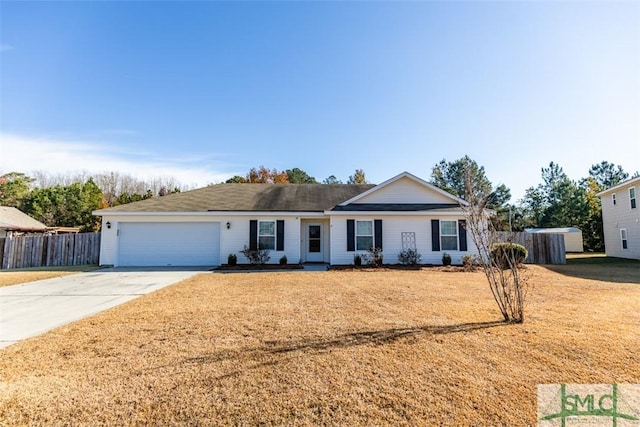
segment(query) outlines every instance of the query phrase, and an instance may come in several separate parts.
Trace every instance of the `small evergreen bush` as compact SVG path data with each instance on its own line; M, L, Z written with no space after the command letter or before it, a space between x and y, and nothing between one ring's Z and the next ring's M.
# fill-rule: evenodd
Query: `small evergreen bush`
M358 254L354 254L354 265L357 266L361 266L362 262L362 259L360 255Z
M504 269L508 269L522 264L526 259L528 255L528 251L524 246L514 243L507 242L503 243L495 243L491 245L490 253L493 263L498 267Z
M451 256L446 252L444 252L442 256L442 264L445 266L450 266L452 262Z
M287 257L285 256L287 255L283 255L279 260L279 264L282 265L286 265L288 261Z
M237 255L233 253L230 253L228 256L228 262L227 262L229 266L235 266L237 263Z

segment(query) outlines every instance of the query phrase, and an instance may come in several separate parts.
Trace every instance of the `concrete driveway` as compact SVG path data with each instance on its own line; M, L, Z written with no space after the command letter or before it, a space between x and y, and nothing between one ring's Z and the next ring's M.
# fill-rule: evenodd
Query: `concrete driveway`
M207 270L207 268L192 269L188 268L182 269L172 268L149 270L151 269L104 269L57 278L37 281L14 286L0 287L0 348L6 347L21 340L38 335L65 324L92 315L180 281Z

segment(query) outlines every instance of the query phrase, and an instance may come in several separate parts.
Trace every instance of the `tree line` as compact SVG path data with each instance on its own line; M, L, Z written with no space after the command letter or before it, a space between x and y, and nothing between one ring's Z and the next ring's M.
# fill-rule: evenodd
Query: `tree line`
M236 175L224 182L227 183L258 183L281 184L344 184L335 175L331 175L320 182L303 170L297 168L289 169L282 171L267 168L263 165L257 168L251 168L245 176ZM366 179L365 172L361 169L356 169L353 175L348 177L346 184L366 184L370 183Z
M114 172L91 175L85 172L69 175L54 175L41 172L36 172L29 176L21 172L11 172L0 176L0 206L15 207L32 217L50 227L78 227L82 231L97 231L100 226L100 218L92 215L94 210L110 207L161 196L182 191L179 185L173 178L159 178L148 181L138 179L129 175Z
M560 165L552 161L547 167L541 168L541 181L537 186L528 188L523 199L514 204L509 203L511 196L509 188L502 184L495 186L487 179L484 169L473 160L467 156L452 162L442 161L432 168L431 183L449 192L470 202L486 199L486 208L495 210L494 225L496 229L507 231L522 231L527 228L553 228L576 227L582 230L585 249L591 251L604 251L604 241L600 200L597 194L626 180L630 176L622 168L606 161L592 165L585 176L577 181L571 180ZM471 180L470 185L464 181ZM638 177L638 171L633 175ZM489 197L483 198L486 193Z
M518 231L535 227L577 227L582 229L585 249L595 251L602 251L604 247L600 201L596 194L629 178L629 174L620 167L606 161L591 166L584 177L577 181L571 180L559 165L553 162L541 169L541 183L527 189L522 200L511 204L511 190L504 184L495 185L488 179L484 168L468 156L454 161L441 160L431 168L429 182L458 197L471 202L483 199L484 207L495 211L494 223L495 229ZM172 178L158 178L146 181L115 172L97 174L53 175L37 171L30 176L20 172L13 172L0 176L0 206L13 206L49 226L80 227L82 231L99 230L101 220L90 213L95 210L180 192L185 188ZM244 176L236 175L225 183L310 184L342 184L343 182L332 175L319 182L302 169L294 168L281 171L262 166L251 168ZM357 168L345 184L368 184L365 172Z

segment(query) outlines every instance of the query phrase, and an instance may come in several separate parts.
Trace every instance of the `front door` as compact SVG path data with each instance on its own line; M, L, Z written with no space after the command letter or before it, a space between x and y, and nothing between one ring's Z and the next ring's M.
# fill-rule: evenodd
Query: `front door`
M324 262L322 235L322 224L309 224L307 227L307 237L306 260L308 262Z

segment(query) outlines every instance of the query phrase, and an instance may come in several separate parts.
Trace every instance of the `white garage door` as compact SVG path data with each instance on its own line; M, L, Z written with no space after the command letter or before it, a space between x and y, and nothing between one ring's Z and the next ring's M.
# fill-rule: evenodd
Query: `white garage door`
M119 223L118 266L212 266L219 265L220 237L220 228L219 223Z

